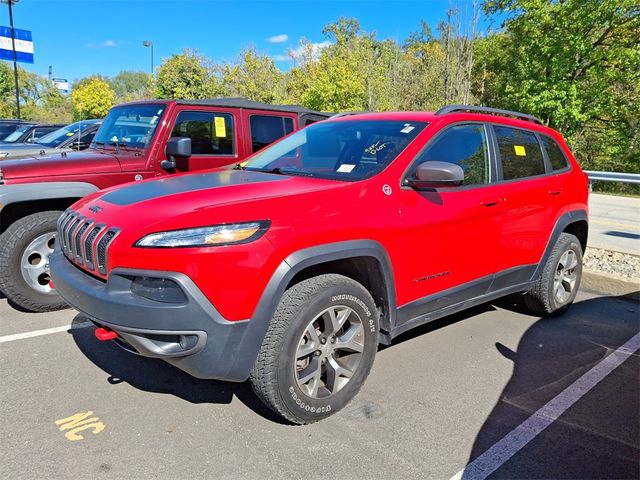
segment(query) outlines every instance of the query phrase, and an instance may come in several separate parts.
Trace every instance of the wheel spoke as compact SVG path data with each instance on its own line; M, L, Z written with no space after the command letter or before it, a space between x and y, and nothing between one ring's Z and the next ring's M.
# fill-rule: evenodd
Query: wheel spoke
M337 308L333 307L328 310L324 316L328 318L328 322L325 322L325 328L323 332L324 335L327 336L334 334L340 330L341 326L341 319L344 323L344 318L341 311L337 311Z
M317 350L320 344L320 340L316 330L312 323L307 328L305 335L301 341L301 342L306 338L308 343L304 343L299 346L296 355L296 360L307 356Z
M569 292L569 293L573 291L576 281L576 280L575 276L564 276L562 282L565 291Z
M353 352L363 352L364 347L363 342L363 337L364 329L362 324L355 324L350 327L342 336L336 337L336 342L334 348L336 350L347 350Z
M321 373L320 362L314 358L307 367L300 371L297 380L299 385L302 386L311 380L317 377L319 381Z
M326 364L326 387L333 393L337 392L353 375L352 371L340 365L334 357L330 357Z

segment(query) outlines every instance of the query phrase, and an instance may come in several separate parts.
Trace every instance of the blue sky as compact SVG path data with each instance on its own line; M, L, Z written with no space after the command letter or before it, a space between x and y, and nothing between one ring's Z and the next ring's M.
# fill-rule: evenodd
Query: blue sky
M418 30L422 18L434 28L444 16L450 0L379 1L373 0L285 0L275 1L161 0L22 0L14 6L14 27L33 31L35 64L21 64L27 69L46 76L50 64L56 77L72 80L92 74L115 75L121 70L150 70L150 49L142 46L144 39L153 42L156 68L163 59L186 48L194 49L218 62L233 60L242 48L252 46L276 59L279 67L286 70L291 63L284 58L288 49L296 49L302 36L317 44L327 40L322 34L322 26L344 16L357 18L365 31L375 31L380 39L393 38L404 40L411 31ZM0 25L9 25L7 5L0 3ZM458 0L458 4L465 5L465 0Z

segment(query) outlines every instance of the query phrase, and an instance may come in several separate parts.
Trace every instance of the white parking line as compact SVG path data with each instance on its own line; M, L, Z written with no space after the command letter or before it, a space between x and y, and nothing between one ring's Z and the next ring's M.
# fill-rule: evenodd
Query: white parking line
M591 369L537 411L530 417L452 477L451 480L482 480L486 478L500 467L551 424L561 415L630 356L640 349L640 333L637 334Z
M0 343L10 342L13 341L56 333L67 331L71 329L85 328L94 325L90 322L83 322L73 326L69 325L27 332L16 334L8 335L0 337Z

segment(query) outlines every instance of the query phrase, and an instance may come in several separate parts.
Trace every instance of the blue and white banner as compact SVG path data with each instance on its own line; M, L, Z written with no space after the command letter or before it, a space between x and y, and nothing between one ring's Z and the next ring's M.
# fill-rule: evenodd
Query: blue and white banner
M16 61L24 63L34 63L34 51L32 37L32 33L26 30L14 29L15 35L15 39ZM0 26L0 59L5 60L13 61L13 53L11 33L11 29L8 27Z

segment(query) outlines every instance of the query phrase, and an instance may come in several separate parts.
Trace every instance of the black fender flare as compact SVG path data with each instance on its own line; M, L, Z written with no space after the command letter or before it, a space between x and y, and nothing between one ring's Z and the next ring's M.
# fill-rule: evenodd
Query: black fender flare
M321 245L300 250L291 254L282 261L271 277L260 299L243 337L238 346L237 351L238 356L229 377L239 381L245 380L249 375L270 324L271 319L287 286L296 274L308 267L336 260L358 257L373 257L379 262L386 284L388 311L389 318L384 321L393 327L395 320L395 316L397 311L393 271L390 260L383 246L374 240L352 240Z
M586 210L581 209L567 212L559 217L553 229L544 252L535 270L530 279L530 281L536 281L542 273L542 271L561 233L571 224L580 221L586 221L588 224L588 215Z

